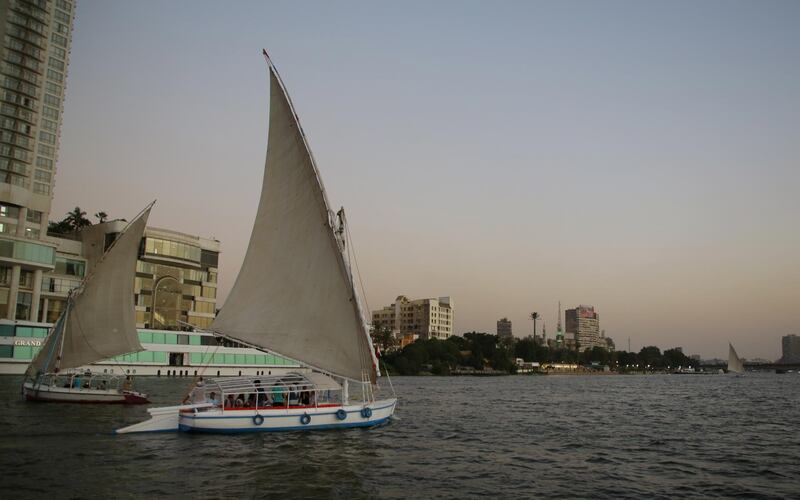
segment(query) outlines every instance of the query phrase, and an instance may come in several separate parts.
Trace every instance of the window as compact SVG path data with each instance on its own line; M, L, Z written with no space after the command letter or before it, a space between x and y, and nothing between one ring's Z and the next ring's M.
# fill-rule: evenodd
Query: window
M45 104L56 107L60 107L60 99L57 97L49 94L45 94L44 96L44 100Z
M28 213L25 218L28 222L32 222L35 224L42 224L42 212L29 208Z
M50 190L50 188L49 184L46 184L38 182L34 182L33 189L34 193L39 194L49 194Z
M65 68L65 63L55 58L51 57L50 57L48 61L48 66L63 72Z
M38 181L43 182L50 183L51 179L51 173L40 170L36 170L35 173L35 180Z
M53 34L52 32L51 40L57 45L65 48L67 45L67 40L65 37L58 34L54 32Z
M85 262L61 257L57 257L56 260L54 272L58 274L74 276L82 278L85 272Z
M63 60L67 59L66 58L66 51L63 49L58 47L52 46L54 47L51 47L53 53L59 58ZM64 15L63 14L56 11L56 18L60 14Z
M40 140L45 143L47 144L54 145L56 141L56 137L55 134L43 131L40 131L39 136Z
M69 23L69 18L70 20L69 14L66 13L58 10L56 10L54 14L54 16L57 20L65 23Z
M63 81L63 73L51 69L47 69L47 77L52 80L56 81L60 83Z
M19 208L14 206L0 204L0 216L6 217L19 218Z
M42 168L49 170L52 170L53 165L53 161L49 159L41 157L37 157L36 160L36 166Z
M15 234L16 232L17 225L15 224L9 224L4 222L0 222L0 233L7 234Z
M72 11L71 10L71 3L67 0L56 0L56 5L58 8L68 12Z
M55 83L51 82L46 82L45 85L45 89L49 92L53 94L58 95L60 96L62 92L62 87L59 85Z
M40 230L38 229L30 228L26 228L25 230L25 234L26 238L31 239L39 239L40 235Z
M47 156L51 157L54 156L54 148L50 146L43 144L39 144L38 149L38 153Z

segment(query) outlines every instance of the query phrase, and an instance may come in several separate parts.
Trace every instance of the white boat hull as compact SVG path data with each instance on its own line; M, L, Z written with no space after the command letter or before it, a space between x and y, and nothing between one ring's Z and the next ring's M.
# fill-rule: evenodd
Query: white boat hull
M145 404L149 402L145 394L132 391L113 389L68 388L51 386L28 381L23 384L23 393L26 399L32 401L70 403L105 404Z
M222 433L267 432L313 430L377 426L387 422L393 414L398 400L393 398L379 401L370 404L336 405L303 408L297 407L285 409L250 409L246 408L226 409L216 408L208 409L208 404L167 407L149 410L152 419L115 431L119 433L180 431L187 432ZM342 414L339 410L344 411L344 418L340 418Z

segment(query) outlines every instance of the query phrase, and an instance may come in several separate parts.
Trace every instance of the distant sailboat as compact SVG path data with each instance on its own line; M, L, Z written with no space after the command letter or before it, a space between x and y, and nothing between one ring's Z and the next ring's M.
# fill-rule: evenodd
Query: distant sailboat
M267 56L271 90L267 155L261 196L248 248L237 279L223 307L210 328L213 333L256 348L290 357L306 365L307 371L278 375L201 380L183 405L150 409L151 419L122 429L118 433L176 430L191 432L251 432L369 427L388 421L396 408L397 398L376 399L377 361L355 287L346 247L346 222L343 209L335 213L331 210L312 154L288 94L273 64ZM359 394L350 394L349 384L359 388Z
M744 368L743 364L741 360L738 356L733 346L729 342L729 354L728 365L727 369L729 373L744 373Z
M105 252L78 288L71 292L64 310L28 368L22 388L25 398L32 401L92 403L139 404L148 403L146 395L131 390L129 377L84 372L80 367L117 356L143 350L136 328L134 294L134 280L139 247L152 204L129 224Z

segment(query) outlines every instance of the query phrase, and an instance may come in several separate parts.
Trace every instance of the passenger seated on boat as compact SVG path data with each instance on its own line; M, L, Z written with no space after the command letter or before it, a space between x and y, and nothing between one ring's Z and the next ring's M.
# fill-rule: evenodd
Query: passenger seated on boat
M243 407L244 405L244 395L242 394L240 394L236 397L235 402L235 407Z
M256 403L256 399L255 394L249 394L245 403L245 407L252 408L250 407L255 407Z
M99 389L102 390L106 390L107 388L107 382L104 380L102 380L99 384Z
M230 393L225 400L225 404L223 405L227 408L230 408L234 407L235 403L234 396Z
M220 403L219 399L216 396L216 392L212 391L209 396L208 401L210 403L214 405L214 406L218 406Z
M81 388L82 384L81 385L82 380L80 376L75 376L73 380L73 388Z
M263 387L260 380L255 380L254 383L257 392L256 397L256 407L261 407L267 405L267 396Z
M132 388L132 380L130 376L126 376L126 378L123 384L123 390L130 391Z
M284 395L280 387L272 387L273 399L273 406L284 406L285 401L284 399Z

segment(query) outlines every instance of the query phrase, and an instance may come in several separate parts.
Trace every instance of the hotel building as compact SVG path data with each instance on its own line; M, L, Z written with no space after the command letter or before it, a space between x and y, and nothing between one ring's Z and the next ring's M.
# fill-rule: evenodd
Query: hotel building
M445 339L453 335L453 316L454 304L450 297L445 297L410 300L401 294L394 303L383 308L372 312L372 323L375 328L390 328L396 338L404 339L404 345L407 338L415 339Z
M83 271L55 254L59 245L48 239L46 234L59 141L75 4L70 0L0 0L0 318L36 320L41 314L43 275L48 273L77 278Z
M600 337L599 322L599 316L592 306L580 305L573 309L567 309L565 312L565 330L568 335L573 334L580 350L587 350L596 347L600 347L607 348L606 340Z
M512 331L512 322L506 318L501 318L503 319L498 320L496 330L497 335L501 338L513 338Z

